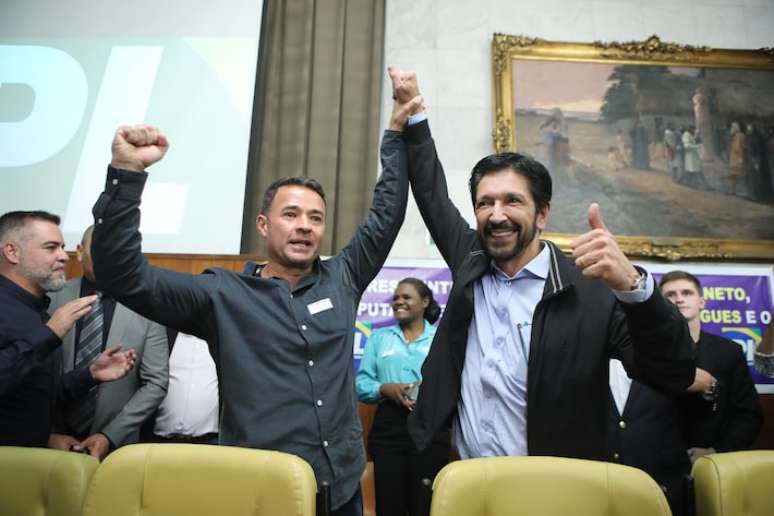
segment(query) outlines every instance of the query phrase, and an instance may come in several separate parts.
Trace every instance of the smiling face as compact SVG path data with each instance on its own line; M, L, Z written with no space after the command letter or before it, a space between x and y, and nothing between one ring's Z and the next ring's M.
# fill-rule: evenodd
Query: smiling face
M478 232L487 252L498 265L520 258L529 249L536 255L539 248L539 233L545 229L548 212L548 207L542 212L537 211L527 180L521 175L510 169L504 169L499 171L489 173L482 177L477 187L474 207Z
M402 325L410 323L423 318L425 309L428 307L430 301L426 298L422 298L418 292L415 286L409 283L400 283L394 293L392 306L395 319Z
M65 267L68 260L68 256L64 249L64 240L59 226L51 222L40 220L30 221L20 235L19 241L15 242L17 257L18 274L22 277L40 294L50 291L56 291L61 289L66 281L65 274Z
M307 270L311 268L314 261L318 256L325 229L325 204L321 196L306 186L288 185L278 189L266 213L258 215L256 223L259 231L266 239L268 260L286 268Z
M696 286L693 282L686 279L678 279L664 283L661 287L662 295L675 304L687 321L690 322L698 318L701 311L705 306L705 300L700 295Z

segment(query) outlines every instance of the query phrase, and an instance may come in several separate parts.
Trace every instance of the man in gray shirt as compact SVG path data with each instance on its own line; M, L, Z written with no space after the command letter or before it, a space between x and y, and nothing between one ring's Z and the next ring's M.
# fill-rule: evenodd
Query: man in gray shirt
M361 294L382 266L405 216L408 189L405 150L400 131L409 115L419 108L421 98L396 104L381 146L382 173L376 185L372 206L350 242L340 253L325 261L319 260L319 248L324 236L326 204L320 183L308 178L285 178L266 189L256 229L266 238L268 262L245 275L215 268L198 275L185 274L150 266L141 254L140 199L148 167L161 159L169 148L167 138L152 126L121 127L115 134L105 190L94 207L95 224L92 251L98 285L122 303L153 320L206 340L218 368L222 403L220 444L276 450L296 454L312 465L319 485L330 485L331 506L335 515L360 515L362 508L358 482L366 464L354 390L352 361L355 314Z

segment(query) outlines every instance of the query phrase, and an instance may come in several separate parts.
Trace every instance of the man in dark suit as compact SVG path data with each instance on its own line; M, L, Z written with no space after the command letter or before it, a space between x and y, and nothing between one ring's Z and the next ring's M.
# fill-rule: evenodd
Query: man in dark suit
M749 448L757 436L763 421L761 406L742 349L733 341L701 331L700 311L705 307L700 281L692 274L682 271L672 271L661 277L660 284L661 293L676 305L687 321L693 342L697 366L707 371L717 380L711 396L688 395L682 396L680 412L687 437L688 455L692 463L702 456L710 453L743 450Z
M102 460L112 448L138 442L140 429L144 421L154 413L165 396L168 383L168 344L166 331L164 327L141 316L97 291L94 285L94 274L90 251L92 227L85 231L81 244L77 248L77 257L83 268L83 277L68 281L62 290L52 295L51 311L73 299L83 296L97 294L99 300L91 314L84 317L65 335L62 345L62 373L66 374L91 360L92 355L99 352L109 343L119 343L136 351L138 365L133 372L119 381L93 388L86 394L66 404L60 404L57 408L52 434L49 439L49 447L60 449L88 450L91 455Z
M691 498L684 493L684 477L690 473L691 464L686 453L686 446L680 423L678 404L675 398L668 396L629 378L620 361L611 359L609 368L611 397L607 433L607 460L641 469L649 474L661 487L665 494L673 515L678 516L691 513L686 504L691 504Z

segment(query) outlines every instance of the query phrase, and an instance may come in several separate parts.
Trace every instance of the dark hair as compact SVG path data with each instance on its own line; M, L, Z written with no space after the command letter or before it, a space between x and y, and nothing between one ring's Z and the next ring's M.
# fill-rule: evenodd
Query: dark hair
M469 181L469 185L472 202L475 208L477 188L483 176L506 169L510 169L527 180L529 188L538 212L544 211L550 204L552 193L552 182L549 172L540 162L528 156L511 152L502 152L504 153L493 154L483 158L473 168Z
M9 233L21 229L27 224L32 221L44 221L53 223L59 226L60 222L60 217L45 211L39 210L33 211L16 211L8 212L0 216L0 241L4 241Z
M304 176L296 176L294 177L283 177L271 183L264 193L260 213L266 214L279 188L286 186L299 186L307 188L318 194L322 199L324 203L326 202L323 187L317 180Z
M441 308L434 298L432 290L420 279L412 277L408 277L401 280L398 284L399 287L402 284L409 284L415 287L421 299L428 299L429 303L424 311L423 316L427 321L433 324L438 320L441 314Z
M697 277L688 272L680 270L675 270L667 273L662 276L659 282L659 290L667 283L678 280L687 280L694 284L700 297L703 297L702 288L701 284Z

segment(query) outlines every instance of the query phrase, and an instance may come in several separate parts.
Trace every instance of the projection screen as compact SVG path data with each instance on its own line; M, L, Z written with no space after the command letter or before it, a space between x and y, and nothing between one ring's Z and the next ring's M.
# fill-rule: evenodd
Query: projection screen
M92 222L91 209L104 184L113 133L120 124L150 123L159 126L172 142L165 160L150 168L142 205L143 251L148 252L233 254L239 252L248 152L263 8L263 1L234 0L218 3L200 0L152 2L26 0L3 2L0 6L0 211L43 209L60 215L68 249L73 249L84 229Z

